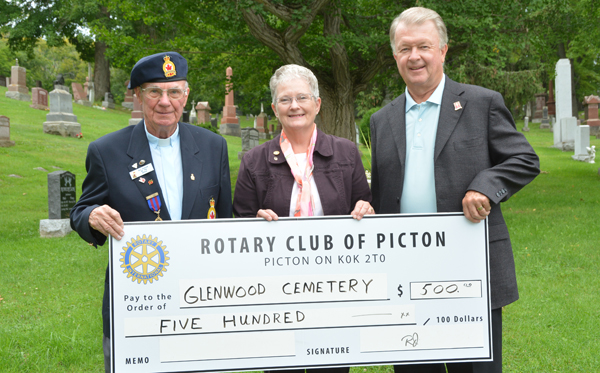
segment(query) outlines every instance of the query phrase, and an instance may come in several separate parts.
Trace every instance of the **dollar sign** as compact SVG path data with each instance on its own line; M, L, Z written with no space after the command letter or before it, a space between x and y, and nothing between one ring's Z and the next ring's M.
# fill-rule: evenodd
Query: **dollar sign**
M399 293L398 294L399 298L400 297L403 295L403 291L400 289L402 289L402 285L399 285L397 289Z

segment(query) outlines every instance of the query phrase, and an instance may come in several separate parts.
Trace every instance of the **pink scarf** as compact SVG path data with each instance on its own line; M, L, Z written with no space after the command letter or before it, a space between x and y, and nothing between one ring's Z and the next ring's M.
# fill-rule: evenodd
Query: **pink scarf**
M314 166L313 161L313 156L317 135L316 124L307 151L307 163L304 171L300 170L291 145L284 131L281 132L280 145L286 160L291 170L293 176L299 187L299 192L294 215L295 217L304 216L313 216L314 202L311 189L310 179L312 176Z

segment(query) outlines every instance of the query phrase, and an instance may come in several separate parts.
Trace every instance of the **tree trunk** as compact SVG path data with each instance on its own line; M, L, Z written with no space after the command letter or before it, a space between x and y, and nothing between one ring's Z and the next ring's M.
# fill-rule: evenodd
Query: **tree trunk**
M351 92L338 92L322 85L319 86L322 103L317 125L323 132L348 139L354 142L356 141L354 106L354 98Z
M95 53L94 76L95 98L103 100L106 92L110 92L110 76L109 61L105 56L105 52L107 48L106 44L104 42L96 41L95 44Z

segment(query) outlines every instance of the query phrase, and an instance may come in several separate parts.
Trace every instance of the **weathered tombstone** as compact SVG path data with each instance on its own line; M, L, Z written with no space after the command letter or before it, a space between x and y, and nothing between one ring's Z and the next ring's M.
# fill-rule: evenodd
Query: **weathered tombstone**
M84 92L86 96L86 100L89 96L88 97L89 93L89 77L90 76L86 77L86 81L83 86L84 88Z
M259 145L259 131L254 128L241 128L242 147L242 151L238 153L238 159L241 160L244 155L250 150L255 147Z
M545 104L546 98L546 94L544 93L539 93L535 95L536 107L536 109L534 113L532 122L535 123L540 123L542 118L543 112L543 107L547 105Z
M122 106L130 110L133 110L134 103L133 94L133 90L131 89L127 89L125 97L123 103L122 101ZM129 83L128 79L125 83L125 87L128 87Z
M91 102L88 101L82 85L79 83L74 83L73 81L72 86L74 98L75 103L86 106L90 107L92 106Z
M0 116L0 147L10 147L15 145L15 142L10 140L10 120L8 117L4 116Z
M551 117L556 115L555 103L554 94L553 80L549 80L549 98L546 104L548 107L548 115Z
M598 108L600 103L600 97L592 95L585 97L584 102L585 107L584 111L585 115L585 119L584 124L590 126L590 135L597 136L595 137L600 138L600 125L599 112Z
M11 66L11 84L8 85L8 90L5 94L6 97L22 101L31 101L31 98L29 94L29 91L26 85L26 68L18 66L18 59L16 59L16 66Z
M548 107L544 105L542 117L540 125L540 129L549 129L550 127L550 120L548 114Z
M195 109L197 113L197 117L198 123L211 123L211 116L210 112L211 108L210 107L209 102L198 102L195 107Z
M255 118L255 127L258 131L261 139L268 139L270 138L270 134L268 126L267 116L264 112L264 107L262 103L261 104L261 111L259 115Z
M190 112L190 124L197 124L198 122L197 117L197 113L195 107L195 101L192 101L192 105L191 106L192 108Z
M7 88L10 84L10 77L6 77L5 80L5 85Z
M29 107L41 110L47 110L49 109L48 104L48 93L45 89L37 87L33 88L32 89L32 103Z
M134 125L138 124L143 117L143 114L141 105L135 94L134 93L134 98L133 105L134 103L133 110L131 116L129 120L129 125Z
M91 81L89 82L88 91L88 101L93 104L95 100L95 90L93 81Z
M52 237L63 237L70 233L71 229L69 220L70 212L76 201L76 180L75 175L67 171L56 171L48 174L48 212L49 218L40 221L40 235L45 238Z
M232 68L228 67L226 70L226 74L228 82L226 86L225 106L223 108L223 117L221 121L220 133L224 135L241 136L241 132L240 128L239 119L236 114L236 108L234 104L234 92L232 88L232 83L230 82L232 75Z
M102 100L102 106L106 108L114 109L115 107L114 101L112 93L108 92L105 92L105 97L103 102Z
M524 119L524 126L522 130L524 132L529 132L530 130L529 126L528 128L529 121L529 117L525 116Z
M56 135L76 137L81 133L81 125L77 121L77 117L73 114L72 101L72 95L66 91L58 89L56 89L49 93L50 105L50 111L46 116L47 121L43 123L43 129L44 133Z
M574 132L576 124L576 118L572 116L572 104L571 69L570 60L565 58L558 61L556 65L556 121L553 129L554 147L564 150L573 150L574 144Z
M1 75L0 76L0 86L2 86L7 87L6 78L5 76Z
M182 116L180 120L185 123L190 123L190 116L189 112L184 109L182 113Z
M581 125L576 127L575 133L574 146L574 155L572 155L572 159L585 162L589 162L590 156L587 150L590 146L590 129L589 125Z

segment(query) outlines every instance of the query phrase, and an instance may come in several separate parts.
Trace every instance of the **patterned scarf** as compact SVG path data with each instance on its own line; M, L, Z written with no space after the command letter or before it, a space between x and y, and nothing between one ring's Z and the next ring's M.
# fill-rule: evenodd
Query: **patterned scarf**
M317 135L316 124L307 151L307 163L304 171L300 170L290 142L289 141L284 131L281 132L280 145L286 160L299 187L299 192L294 215L295 217L304 216L313 216L314 202L311 190L310 177L311 179L314 166L313 161L313 156Z

